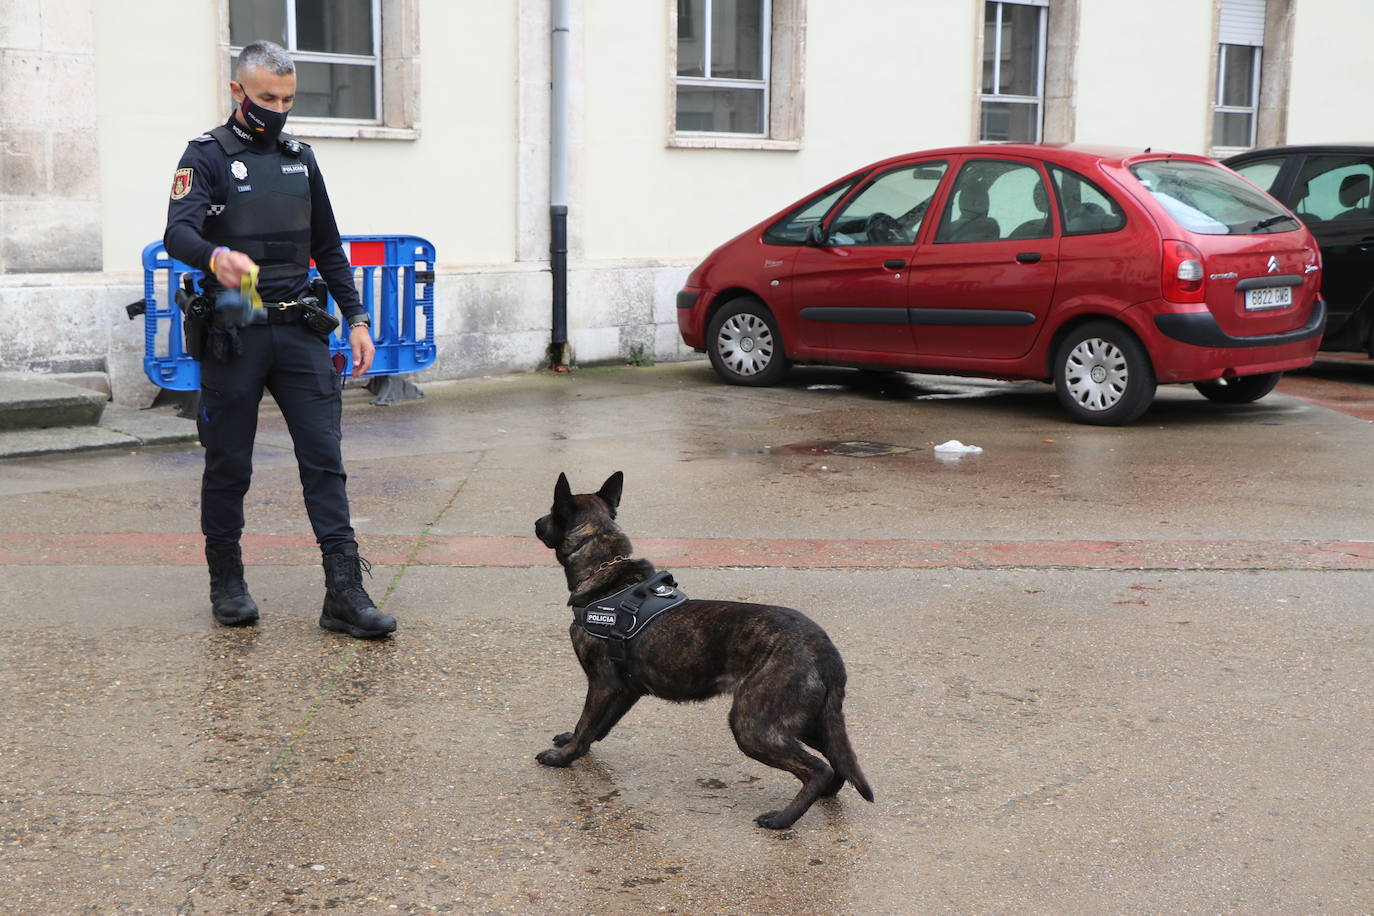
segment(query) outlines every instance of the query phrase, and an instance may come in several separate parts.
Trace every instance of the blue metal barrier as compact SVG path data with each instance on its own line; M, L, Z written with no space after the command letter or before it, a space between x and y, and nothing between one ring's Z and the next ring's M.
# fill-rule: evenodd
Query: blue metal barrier
M371 320L376 353L367 377L392 376L418 371L431 365L436 359L433 288L435 274L434 247L426 240L412 236L343 236L362 303ZM145 341L144 367L148 378L161 388L176 391L197 391L200 385L200 365L185 352L181 312L174 299L184 274L190 274L198 287L203 273L171 257L158 240L143 249ZM349 355L348 328L344 323L330 339L331 352ZM324 306L333 312L334 303L332 295ZM312 263L310 276L318 275Z

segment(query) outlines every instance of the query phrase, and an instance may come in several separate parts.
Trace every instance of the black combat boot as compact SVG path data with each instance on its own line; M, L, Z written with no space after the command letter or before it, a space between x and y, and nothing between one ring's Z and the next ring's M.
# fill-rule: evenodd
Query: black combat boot
M258 608L249 594L246 586L239 544L217 544L207 543L205 549L211 583L210 595L214 617L221 624L227 626L241 626L255 624L259 617Z
M354 552L338 552L324 555L323 562L326 578L326 592L319 624L323 629L346 633L356 638L369 639L382 637L396 630L397 623L394 617L380 613L362 585L362 572L366 569L370 573L370 564Z

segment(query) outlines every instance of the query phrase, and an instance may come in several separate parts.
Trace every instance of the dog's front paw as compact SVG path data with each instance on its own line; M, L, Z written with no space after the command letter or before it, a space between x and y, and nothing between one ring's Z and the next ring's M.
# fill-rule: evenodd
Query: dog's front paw
M760 815L755 819L755 823L759 826L769 829L780 830L786 829L791 826L794 821L783 818L781 811L771 811Z
M575 732L566 732L552 737L552 743L557 747L563 747L571 743L575 736Z
M570 761L559 749L553 748L542 751L536 756L536 760L543 765L554 767L566 767Z

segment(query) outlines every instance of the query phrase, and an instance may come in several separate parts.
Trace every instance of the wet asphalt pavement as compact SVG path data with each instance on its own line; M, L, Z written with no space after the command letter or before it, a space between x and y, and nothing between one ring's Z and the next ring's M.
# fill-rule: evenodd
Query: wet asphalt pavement
M394 639L365 644L318 629L322 574L303 511L289 440L275 408L264 408L244 551L263 623L249 630L218 629L209 614L195 503L202 454L195 445L0 462L0 691L0 911L18 914L558 913L653 914L1159 913L1374 913L1374 501L1374 364L1347 359L1286 380L1276 395L1242 408L1211 404L1188 388L1167 388L1138 425L1106 430L1068 423L1047 386L806 368L776 389L718 385L704 362L427 384L425 400L376 409L361 389L345 393L345 445L355 523L374 566L370 594L402 623ZM641 554L673 569L688 594L797 606L825 626L847 660L849 734L878 798L869 805L849 787L781 833L752 824L795 794L795 779L744 757L729 736L726 699L683 707L645 698L591 754L564 771L540 767L533 756L576 722L584 683L568 642L565 580L531 530L562 470L585 492L619 468L627 475L620 520ZM941 460L931 447L952 438L984 447L983 454Z

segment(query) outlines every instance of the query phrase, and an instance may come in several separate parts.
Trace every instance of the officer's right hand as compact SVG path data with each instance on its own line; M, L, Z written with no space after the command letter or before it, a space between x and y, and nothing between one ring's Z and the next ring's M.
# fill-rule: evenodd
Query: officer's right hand
M220 253L215 259L214 271L216 279L226 289L235 290L239 289L242 276L256 266L255 262L248 256L241 252L229 250Z

